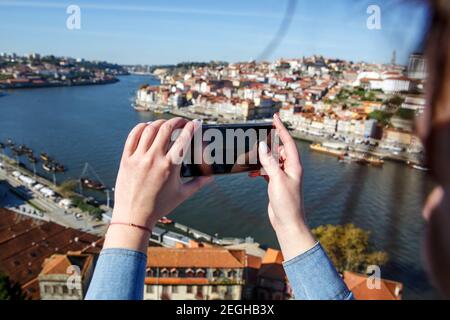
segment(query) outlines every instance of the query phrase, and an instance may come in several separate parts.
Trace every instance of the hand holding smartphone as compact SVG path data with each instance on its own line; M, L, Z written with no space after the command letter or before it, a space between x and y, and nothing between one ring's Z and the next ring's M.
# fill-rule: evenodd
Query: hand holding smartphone
M192 177L216 175L239 173L262 170L258 152L258 146L260 142L264 141L275 151L278 149L273 147L278 143L278 139L276 131L271 123L248 123L246 124L229 124L213 125L207 124L202 126L195 134L190 147L183 161L181 172L181 177Z

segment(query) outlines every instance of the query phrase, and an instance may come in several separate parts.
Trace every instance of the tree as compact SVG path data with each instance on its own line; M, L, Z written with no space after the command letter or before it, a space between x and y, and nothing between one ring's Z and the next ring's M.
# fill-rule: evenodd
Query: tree
M416 115L414 110L403 108L399 108L395 114L397 116L402 119L407 120L414 120Z
M378 121L382 126L389 124L390 120L393 114L382 111L378 110L372 112L368 114L369 119L373 119Z
M390 105L398 107L402 105L405 99L401 96L399 95L394 95L394 96L389 99L388 99L387 103Z
M26 298L25 294L22 291L20 285L11 281L8 276L7 276L2 273L0 273L0 300L25 300Z
M361 273L365 273L368 266L373 265L381 266L387 262L388 258L386 252L376 251L372 251L369 242L369 238L370 232L364 230L357 227L352 224L334 226L332 225L321 226L313 230L314 236L318 239L339 272L349 271Z

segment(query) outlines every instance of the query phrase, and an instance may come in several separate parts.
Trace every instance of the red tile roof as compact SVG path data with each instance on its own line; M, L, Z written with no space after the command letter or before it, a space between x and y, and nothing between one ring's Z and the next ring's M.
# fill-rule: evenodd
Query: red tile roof
M286 275L282 264L283 264L284 259L281 251L269 248L266 252L265 256L263 258L260 269L258 275L260 277L274 280L285 281Z
M174 267L187 268L191 267L206 268L245 268L245 250L230 250L219 247L203 248L187 248L179 249L171 248L149 247L147 251L147 267Z
M403 284L399 282L388 280L380 279L380 289L370 289L367 283L368 276L347 271L344 271L344 280L347 286L352 292L357 300L401 300L402 296Z
M56 253L63 253L90 248L93 242L97 241L98 237L72 229L61 226L51 222L47 222L26 217L8 210L0 208L0 270L9 276L12 281L19 283L29 296L34 299L39 299L39 292L37 278L42 269L42 265L45 259Z

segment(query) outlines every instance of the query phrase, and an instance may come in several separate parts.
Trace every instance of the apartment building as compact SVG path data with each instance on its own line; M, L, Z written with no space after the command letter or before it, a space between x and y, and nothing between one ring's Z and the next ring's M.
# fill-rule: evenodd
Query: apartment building
M42 267L42 270L38 277L41 300L83 300L88 288L94 269L94 255L90 254L85 254L81 252L69 252L66 254L55 254L45 260Z
M192 300L241 300L245 283L244 270L246 266L246 255L244 250L232 250L219 247L183 248L169 248L149 247L147 253L147 271L145 280L144 299L151 300L179 300L183 299Z

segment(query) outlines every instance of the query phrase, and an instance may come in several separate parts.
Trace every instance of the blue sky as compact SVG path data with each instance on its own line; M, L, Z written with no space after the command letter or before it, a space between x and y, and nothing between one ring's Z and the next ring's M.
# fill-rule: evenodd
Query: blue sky
M277 30L283 18L288 0L231 0L225 1L207 0L124 1L108 0L102 1L66 0L0 0L0 52L15 52L23 55L33 52L111 61L126 64L159 64L192 61L224 60L232 62L258 58ZM298 0L291 25L285 37L271 56L271 60L281 57L298 57L316 54L356 61L379 62L390 62L393 50L397 50L398 62L405 63L409 54L417 48L425 23L425 8L416 5L404 4L412 1L390 0ZM366 10L369 4L377 4L381 7L382 30L368 30L366 26L367 15ZM81 30L68 30L66 26L66 7L72 3L81 7Z

